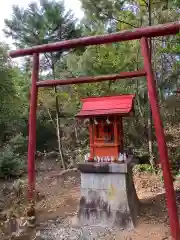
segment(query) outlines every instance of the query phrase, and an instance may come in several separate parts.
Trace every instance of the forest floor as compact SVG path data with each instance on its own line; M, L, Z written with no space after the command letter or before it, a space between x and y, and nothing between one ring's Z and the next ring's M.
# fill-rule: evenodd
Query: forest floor
M63 239L66 240L74 240L78 239L91 240L106 239L104 240L123 239L140 240L144 239L161 240L170 239L167 210L165 200L165 196L163 184L159 177L147 172L134 173L134 179L135 185L140 202L140 214L138 220L137 226L134 230L127 232L118 231L117 229L91 228L86 227L82 228L78 227L76 217L80 195L80 174L76 171L70 171L64 174L60 174L58 170L51 169L51 170L39 172L37 176L37 190L39 191L41 198L36 202L37 224L35 229L28 232L25 236L26 237L16 238L26 240L30 239L59 240ZM174 183L179 211L179 217L180 215L180 177ZM13 239L11 238L1 237L1 239Z
M125 232L119 232L114 229L106 229L105 232L101 229L84 229L84 235L89 233L89 238L72 238L75 236L64 238L67 232L62 230L64 224L68 228L76 225L76 214L78 203L80 196L80 178L78 172L72 172L64 177L53 177L45 179L43 177L43 181L39 181L39 189L44 190L44 194L48 197L36 205L39 213L39 221L42 222L54 219L54 223L52 220L46 226L46 222L44 227L49 229L45 235L50 231L48 235L53 232L54 238L48 238L50 239L108 239L106 240L115 239L134 239L132 240L151 239L156 240L168 239L169 235L168 215L165 200L164 188L162 183L158 177L149 173L134 173L134 179L137 192L141 204L139 217L137 227L133 231ZM180 213L180 179L174 182L175 186L179 208L179 215ZM74 229L74 234L79 234L79 236L83 235L83 230L77 233ZM44 185L44 179L47 182ZM39 230L43 232L43 229ZM62 234L65 234L63 238ZM57 231L53 230L56 228ZM61 217L61 220L58 218Z

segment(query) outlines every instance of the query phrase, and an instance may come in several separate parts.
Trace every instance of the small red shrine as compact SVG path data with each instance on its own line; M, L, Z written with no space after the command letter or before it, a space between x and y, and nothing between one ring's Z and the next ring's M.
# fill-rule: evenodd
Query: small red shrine
M132 116L134 112L134 101L135 95L131 94L127 95L112 96L100 97L93 97L81 99L83 104L81 110L77 116L79 118L89 119L89 126L90 148L90 155L89 160L94 160L98 158L109 158L114 161L118 160L119 154L124 152L123 128L122 117Z

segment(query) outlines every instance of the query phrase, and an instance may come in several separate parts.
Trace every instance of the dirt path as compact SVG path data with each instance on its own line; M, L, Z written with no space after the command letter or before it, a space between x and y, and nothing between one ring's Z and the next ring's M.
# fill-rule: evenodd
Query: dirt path
M73 217L76 213L80 194L80 180L79 175L76 171L60 177L46 177L46 175L42 175L38 177L38 190L45 195L45 198L37 204L38 220L39 223L44 223L44 225L39 228L47 234L44 235L48 236L47 229L52 229L51 233L57 230L56 237L46 239L108 239L134 239L132 240L151 239L156 240L168 239L169 234L168 217L165 201L165 196L163 186L159 178L148 173L135 174L134 179L137 193L141 203L140 212L137 227L133 231L127 232L120 232L114 229L106 229L105 232L101 229L93 229L95 230L84 229L85 235L89 234L89 238L81 238L77 236L82 235L82 229L72 228L71 223L73 223ZM71 229L74 234L72 238L71 236L60 238L60 235L64 237L63 232L67 232L67 229ZM180 181L177 180L175 184L176 189L180 188ZM180 202L177 196L177 201L179 205L179 214L180 212ZM92 232L96 234L92 237ZM52 220L49 223L48 220Z
M59 218L59 217L63 218L70 214L71 215L76 212L80 195L80 180L79 173L75 171L76 172L71 172L62 176L62 175L58 177L58 174L54 174L53 173L51 177L44 176L44 174L39 177L38 176L38 181L37 188L41 194L42 194L46 197L36 205L37 210L38 214L38 221L41 222L45 220L54 219Z

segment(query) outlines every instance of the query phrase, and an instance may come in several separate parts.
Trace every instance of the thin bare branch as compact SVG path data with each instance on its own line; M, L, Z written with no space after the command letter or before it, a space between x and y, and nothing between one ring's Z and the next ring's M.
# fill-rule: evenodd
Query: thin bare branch
M148 8L148 2L145 1L145 0L142 0L145 4Z
M123 20L118 19L113 16L111 16L112 19L118 22L126 24L132 27L136 28L137 26L127 22ZM99 7L97 5L93 0L91 0L92 5L97 9L98 9L99 12L102 12L102 9ZM103 13L104 16L108 17L110 16L106 13Z

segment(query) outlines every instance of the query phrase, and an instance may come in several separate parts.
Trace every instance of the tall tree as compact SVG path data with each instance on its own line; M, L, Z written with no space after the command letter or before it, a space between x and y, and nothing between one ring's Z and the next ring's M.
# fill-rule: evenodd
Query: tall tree
M79 37L81 32L79 27L78 27L71 11L66 12L63 1L54 1L42 0L39 4L35 3L31 3L28 8L22 9L17 6L13 6L13 14L11 19L6 19L5 22L6 27L5 27L4 31L7 37L12 37L14 44L18 47L29 47L35 45L45 44L69 39ZM45 54L41 60L41 69L50 71L48 75L54 79L56 78L55 69L56 64L60 59L64 52L60 51L56 53ZM56 87L54 93L56 105L56 126L59 152L63 167L65 168L62 146L61 138L60 119L60 110L58 92Z
M128 1L118 0L102 0L98 1L90 0L81 0L83 8L86 14L85 17L88 21L92 20L93 24L91 26L96 23L105 24L104 32L110 32L122 30L129 28L139 27L156 24L169 22L178 20L178 11L173 2L173 1L160 1L137 0ZM173 86L175 82L169 73L167 78L165 74L169 71L177 74L174 67L176 64L177 60L173 61L172 67L166 67L167 63L165 62L172 59L172 54L169 55L164 53L166 48L174 37L170 37L162 40L160 38L152 40L153 44L154 53L152 57L152 61L155 69L157 78L158 90L162 89L161 90L161 96L165 95L166 88L169 88ZM143 92L146 102L147 92L145 95L144 92L147 91L146 85L137 83L134 88L137 93L137 102L139 106L140 115L145 117L148 121L149 129L148 127L149 150L150 160L153 165L152 146L152 142L153 138L151 123L151 116L150 105L149 108L149 112L146 107L146 115L143 114L142 108L144 108L142 99L141 98L142 106L138 98L139 92ZM133 42L131 46L131 51L127 52L126 48L120 50L119 54L117 54L117 58L121 59L122 52L126 57L126 61L123 61L124 65L129 63L130 55L137 54L137 59L141 59L138 45L133 49ZM132 68L136 69L139 64L136 60L132 62L133 66ZM104 64L110 59L104 58ZM160 68L164 70L163 74L159 73L161 72ZM109 68L106 68L107 73ZM118 64L118 61L115 62ZM149 113L149 118L148 115L148 111Z
M15 129L14 128L14 124L17 118L16 119L18 112L18 105L16 105L17 99L15 86L14 83L14 78L16 78L16 72L8 56L8 47L2 43L0 43L0 80L1 78L0 85L0 146L7 140L8 136L10 136ZM16 106L16 108L12 107Z

